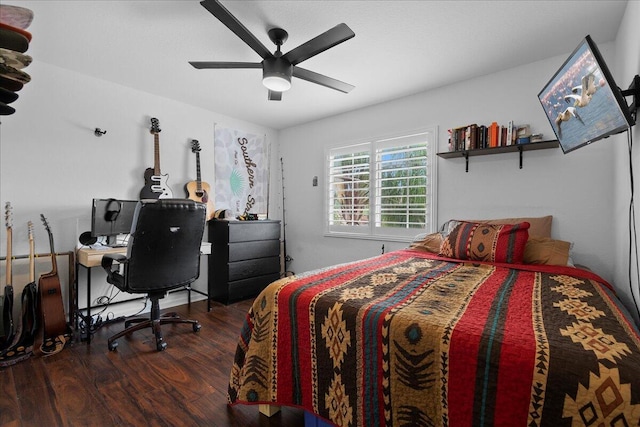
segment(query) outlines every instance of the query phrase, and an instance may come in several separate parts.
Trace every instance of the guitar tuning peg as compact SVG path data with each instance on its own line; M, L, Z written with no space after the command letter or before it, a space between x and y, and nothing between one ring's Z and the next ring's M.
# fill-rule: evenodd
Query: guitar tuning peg
M108 132L106 130L102 130L99 128L95 128L94 134L96 137L100 137L105 134Z

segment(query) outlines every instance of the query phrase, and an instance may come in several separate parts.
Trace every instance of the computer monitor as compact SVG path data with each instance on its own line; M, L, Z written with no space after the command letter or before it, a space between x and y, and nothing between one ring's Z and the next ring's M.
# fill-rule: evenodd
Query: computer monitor
M538 95L539 100L565 154L598 140L629 129L635 123L632 113L597 47L591 37L587 35Z
M134 200L122 200L112 198L108 199L93 199L92 208L91 233L92 237L107 237L107 243L111 245L115 244L117 235L129 234L132 226L134 214L138 201Z

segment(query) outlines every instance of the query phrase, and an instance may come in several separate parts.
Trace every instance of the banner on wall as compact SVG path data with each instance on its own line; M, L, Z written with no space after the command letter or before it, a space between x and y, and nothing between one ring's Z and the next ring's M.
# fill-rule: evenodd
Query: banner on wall
M235 217L246 213L261 214L267 214L268 210L269 164L267 144L264 136L253 135L242 131L215 126L214 131L215 182L215 203L216 209L229 209Z

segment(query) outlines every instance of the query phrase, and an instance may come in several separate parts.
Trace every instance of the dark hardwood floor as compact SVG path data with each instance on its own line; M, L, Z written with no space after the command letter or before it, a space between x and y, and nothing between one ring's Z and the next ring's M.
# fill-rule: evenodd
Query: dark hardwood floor
M286 408L269 419L258 413L258 406L237 405L228 408L226 399L227 385L235 351L237 336L251 301L244 301L227 306L214 303L212 311L207 313L205 300L170 309L185 317L199 320L202 325L201 331L195 334L189 325L163 325L163 333L168 346L164 352L156 352L154 336L149 328L120 339L118 349L113 352L107 351L107 337L123 328L122 322L106 325L97 331L90 345L83 343L72 343L59 353L48 357L32 357L15 365L0 370L0 426L243 426L304 426L304 414L300 409Z

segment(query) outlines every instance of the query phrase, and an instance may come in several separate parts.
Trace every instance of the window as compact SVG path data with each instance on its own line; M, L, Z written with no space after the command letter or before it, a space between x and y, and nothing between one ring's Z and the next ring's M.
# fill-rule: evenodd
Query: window
M329 148L327 152L327 234L331 235L396 240L406 240L422 232L434 232L435 216L435 165L436 129L428 130L340 147Z

